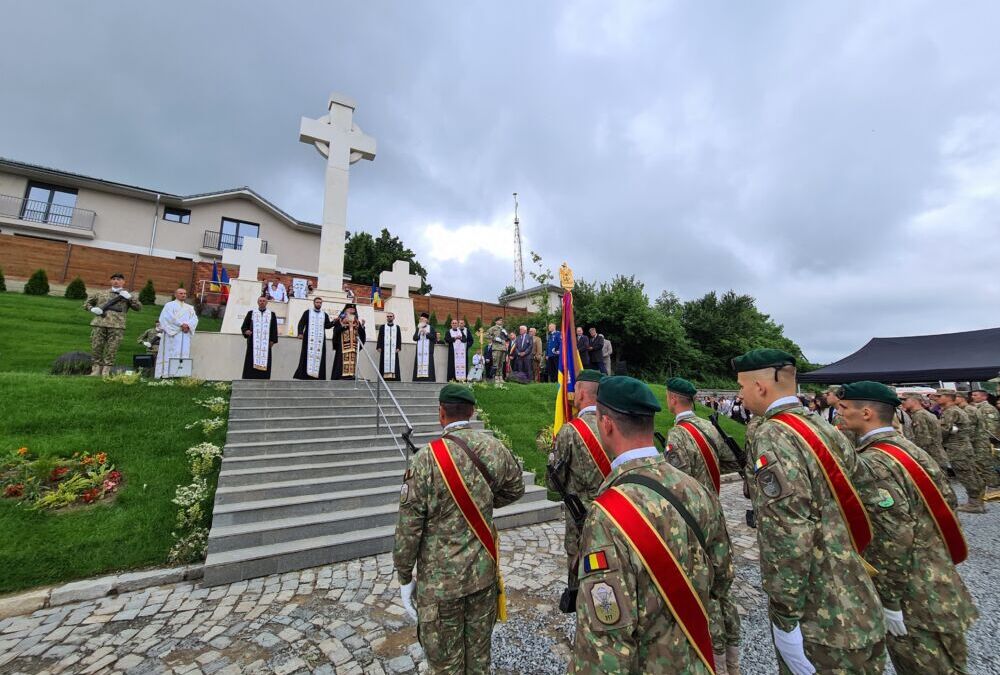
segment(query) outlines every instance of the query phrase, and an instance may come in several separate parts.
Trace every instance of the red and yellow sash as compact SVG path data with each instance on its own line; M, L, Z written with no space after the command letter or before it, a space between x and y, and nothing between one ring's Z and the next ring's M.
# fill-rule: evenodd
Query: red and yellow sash
M710 445L708 440L697 426L690 422L685 420L677 424L678 427L686 431L694 440L703 458L709 474L717 494L719 494L721 487L721 473L717 458Z
M874 444L872 448L882 452L893 459L903 468L915 485L943 540L947 547L953 563L958 564L964 561L968 556L968 548L958 519L925 469L906 451L895 445L883 442Z
M815 456L824 474L825 479L846 524L854 547L857 553L862 553L871 541L873 535L870 518L858 494L837 460L821 438L801 417L783 411L772 418L788 427L802 439Z
M577 417L572 420L569 424L577 431L587 448L592 459L604 478L610 474L611 470L610 461L599 440L584 420Z
M436 439L429 444L438 469L452 497L470 528L493 560L496 566L498 585L498 620L507 621L506 602L503 580L500 574L498 542L491 527L474 501L468 488L444 440Z
M597 497L595 503L611 520L622 533L639 556L647 572L656 585L661 596L697 654L711 672L715 673L712 641L707 612L699 596L682 567L657 530L633 501L617 487L612 487Z

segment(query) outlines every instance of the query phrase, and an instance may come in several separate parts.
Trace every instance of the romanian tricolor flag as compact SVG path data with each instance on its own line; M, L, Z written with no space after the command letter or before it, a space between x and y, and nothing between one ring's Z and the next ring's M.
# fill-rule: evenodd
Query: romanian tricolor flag
M220 281L219 275L218 262L213 262L212 274L209 289L210 292L220 292L219 280Z
M588 554L583 558L584 568L584 573L588 574L596 571L607 570L609 567L606 556L605 551L599 551Z
M221 269L220 286L221 284L221 304L226 304L228 301L230 290L230 278L224 265Z
M383 301L380 294L380 289L377 283L373 280L371 289L372 305L374 309L379 310L383 308Z
M577 351L576 330L573 312L573 301L571 291L566 291L562 299L561 346L558 378L559 386L555 406L555 414L553 426L553 435L557 434L562 425L573 419L573 401L577 374L582 368L581 358Z

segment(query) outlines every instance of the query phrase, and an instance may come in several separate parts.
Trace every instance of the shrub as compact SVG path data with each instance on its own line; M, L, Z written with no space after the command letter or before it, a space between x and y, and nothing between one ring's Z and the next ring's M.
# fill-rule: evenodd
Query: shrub
M0 292L6 292L6 288L5 279L2 268L0 268Z
M428 321L430 325L436 327L438 324L436 313L432 312L431 311Z
M65 290L64 296L69 299L84 300L87 298L87 291L84 282L81 277L78 276L72 280Z
M31 276L24 288L24 293L28 295L48 295L50 289L46 273L44 269L37 269Z
M92 365L91 355L84 352L76 351L62 354L54 362L50 372L54 375L85 375L90 373Z
M476 322L475 321L474 331L472 331L476 333L483 328L483 321L481 316L478 316Z
M446 330L450 328L450 325L453 319L451 314L449 313L447 316L443 325Z
M139 302L144 305L155 305L156 296L152 279L147 279L147 281L140 292L139 297Z

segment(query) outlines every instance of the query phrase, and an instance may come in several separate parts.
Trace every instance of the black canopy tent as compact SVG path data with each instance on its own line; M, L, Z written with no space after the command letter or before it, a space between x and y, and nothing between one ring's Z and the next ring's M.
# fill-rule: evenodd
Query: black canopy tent
M870 380L891 384L946 381L985 381L997 376L1000 371L1000 328L946 334L872 339L858 351L822 369L799 375L799 382L831 384Z

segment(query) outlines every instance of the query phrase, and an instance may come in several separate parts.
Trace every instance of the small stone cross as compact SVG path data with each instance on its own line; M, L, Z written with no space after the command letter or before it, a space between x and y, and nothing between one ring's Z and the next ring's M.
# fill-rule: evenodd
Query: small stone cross
M403 260L398 260L393 263L392 271L384 271L380 273L379 282L380 286L392 290L392 297L404 299L409 297L409 291L419 291L422 281L420 276L416 275L410 274L410 263Z
M277 256L261 252L263 242L259 238L243 237L243 245L241 249L224 249L222 260L223 264L239 265L239 272L238 279L246 281L258 281L258 269L272 271L276 268Z

